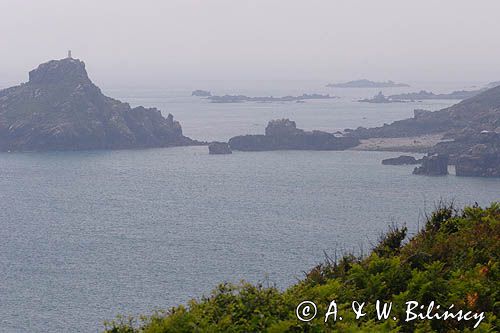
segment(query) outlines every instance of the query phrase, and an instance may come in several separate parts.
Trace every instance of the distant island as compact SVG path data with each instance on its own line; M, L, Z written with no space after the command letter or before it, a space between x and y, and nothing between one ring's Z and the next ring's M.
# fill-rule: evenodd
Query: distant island
M341 83L331 83L326 85L327 87L344 88L377 88L398 87L409 87L409 84L400 83L396 83L393 81L378 82L372 81L366 79L357 80Z
M372 98L370 99L365 99L359 100L359 102L374 103L406 103L407 101L399 99L396 99L388 98L381 92L380 92Z
M389 96L388 99L391 100L397 99L398 100L407 100L411 101L418 100L429 100L450 99L454 99L461 100L473 97L486 90L487 89L478 89L480 90L465 91L467 90L454 91L450 93L444 94L436 94L423 90L419 92L398 94Z
M229 145L231 149L243 151L260 151L283 150L344 150L358 145L360 141L356 138L348 137L338 137L333 134L321 131L305 131L296 127L296 123L288 119L279 119L270 121L265 130L265 135L245 135L233 137L229 141Z
M212 96L210 91L202 90L194 90L191 95L193 96L204 97Z
M213 96L209 96L208 99L213 103L231 103L254 102L303 102L304 100L321 99L334 99L339 97L334 96L330 96L329 94L324 95L320 94L304 94L300 96L293 96L275 97L271 96L265 97L251 97L243 95L235 95Z
M95 149L113 149L159 147L194 145L200 143L183 135L181 126L170 113L165 119L157 108L132 107L128 104L103 95L100 89L88 78L84 62L70 57L60 60L53 60L40 65L29 73L29 81L18 86L0 90L0 151L86 150Z
M448 93L437 94L423 90L417 92L398 94L388 96L388 100L406 100L410 101L421 100L430 100L451 99L462 100L466 99L471 98L487 90L495 87L500 86L500 80L495 82L491 82L485 85L483 88L474 90L459 90Z

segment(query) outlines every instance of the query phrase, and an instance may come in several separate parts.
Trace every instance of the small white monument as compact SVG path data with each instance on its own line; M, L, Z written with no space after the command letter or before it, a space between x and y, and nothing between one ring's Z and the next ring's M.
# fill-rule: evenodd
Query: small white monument
M67 57L68 59L72 59L72 55L71 50L68 50L68 54Z

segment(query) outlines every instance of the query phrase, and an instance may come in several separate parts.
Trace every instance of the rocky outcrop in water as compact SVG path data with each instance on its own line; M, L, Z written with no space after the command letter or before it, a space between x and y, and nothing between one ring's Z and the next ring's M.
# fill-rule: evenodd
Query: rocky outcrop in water
M385 165L413 165L418 164L422 162L422 160L418 160L414 158L416 157L405 155L401 155L401 156L394 158L390 158L382 160L382 164Z
M413 174L422 175L429 175L433 176L446 175L448 174L448 155L429 155L423 157L421 166L414 169Z
M374 103L404 103L407 101L401 100L388 98L380 91L379 93L372 98L370 99L363 99L359 100L359 102Z
M306 131L296 128L295 122L288 119L274 120L269 122L264 135L247 135L234 137L229 140L229 144L233 150L248 151L292 150L344 150L355 146L359 144L359 140L355 138L343 137L337 137L333 134L321 131Z
M208 145L209 153L210 154L217 154L215 155L222 154L232 154L232 151L228 143L222 142L213 142Z
M29 82L0 91L0 151L7 151L113 149L178 146L197 144L197 142L183 136L181 126L170 113L166 118L156 108L132 107L127 104L103 95L100 89L92 83L87 74L84 63L76 59L68 58L60 60L55 60L42 64L29 73Z

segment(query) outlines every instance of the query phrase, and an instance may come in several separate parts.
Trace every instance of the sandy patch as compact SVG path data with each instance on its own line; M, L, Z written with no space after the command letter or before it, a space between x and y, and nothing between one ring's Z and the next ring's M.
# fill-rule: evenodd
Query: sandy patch
M436 134L413 137L391 138L373 138L360 140L361 144L351 149L353 150L378 151L389 151L412 152L422 152L440 142L448 141L446 140L442 140L443 133L439 134Z

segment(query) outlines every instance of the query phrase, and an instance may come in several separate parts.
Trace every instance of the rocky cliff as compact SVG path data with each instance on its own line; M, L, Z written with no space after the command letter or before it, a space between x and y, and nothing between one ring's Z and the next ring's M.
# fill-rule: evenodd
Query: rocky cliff
M468 176L491 177L500 177L500 135L495 133L482 133L474 139L475 143L466 151L456 157L454 162L457 176Z
M447 108L433 112L415 112L415 117L394 122L391 124L380 127L372 128L359 128L353 131L348 134L360 138L395 137L408 137L447 132L452 137L468 132L478 133L484 130L491 131L500 131L500 86L487 90L473 97Z
M196 142L184 136L180 125L170 114L165 119L157 108L131 107L127 104L105 96L97 86L89 79L83 62L76 59L68 58L60 60L55 60L42 64L29 73L29 82L0 91L0 151L65 150L112 149L177 146L196 144Z
M232 149L243 151L258 151L281 150L344 150L355 146L359 144L359 140L355 138L343 137L337 137L330 133L319 131L306 131L297 128L295 122L288 119L274 120L269 122L265 130L265 135L253 135L237 136L230 139L229 144Z
M429 175L433 176L446 175L448 174L448 155L430 155L422 157L422 166L414 168L413 174L422 175Z

